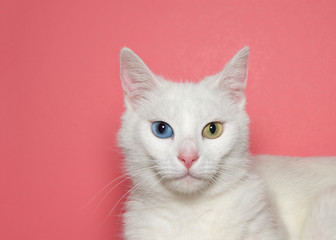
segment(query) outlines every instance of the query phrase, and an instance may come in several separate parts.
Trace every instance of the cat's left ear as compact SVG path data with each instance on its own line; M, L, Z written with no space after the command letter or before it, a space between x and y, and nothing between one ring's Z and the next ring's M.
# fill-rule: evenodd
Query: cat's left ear
M229 92L230 96L233 100L239 107L244 108L245 104L245 95L244 93L247 81L248 69L248 65L249 47L246 46L237 53L225 66L223 70L219 75L216 81L216 84L219 89L226 92Z
M120 75L122 86L124 93L126 107L137 108L137 105L148 98L148 93L159 83L155 76L141 59L132 51L124 46L120 53Z

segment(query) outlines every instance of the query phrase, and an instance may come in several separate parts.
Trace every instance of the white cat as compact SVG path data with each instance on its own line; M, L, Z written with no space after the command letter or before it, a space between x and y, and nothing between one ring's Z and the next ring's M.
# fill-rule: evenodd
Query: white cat
M226 65L223 71L214 76L208 77L198 83L173 83L153 74L140 58L127 48L121 50L121 77L125 98L126 110L122 118L122 125L119 135L119 140L125 156L126 171L131 177L134 186L126 206L124 217L124 235L127 240L281 240L289 239L294 240L336 240L336 157L297 159L293 158L264 156L251 157L248 152L248 127L249 119L245 110L245 98L244 91L246 83L249 48L245 47Z

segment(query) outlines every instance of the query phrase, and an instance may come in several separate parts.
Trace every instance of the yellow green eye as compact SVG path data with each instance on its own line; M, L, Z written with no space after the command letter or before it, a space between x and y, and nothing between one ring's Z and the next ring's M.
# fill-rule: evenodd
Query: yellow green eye
M212 139L219 137L222 133L223 129L223 127L222 123L218 122L212 122L208 124L204 127L204 128L202 132L203 137L207 138Z

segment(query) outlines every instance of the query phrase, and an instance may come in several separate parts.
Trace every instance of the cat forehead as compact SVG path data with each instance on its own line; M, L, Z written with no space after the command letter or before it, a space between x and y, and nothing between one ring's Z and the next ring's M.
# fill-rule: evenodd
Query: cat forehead
M165 83L158 87L156 92L157 92L159 98L167 100L173 102L178 102L182 104L185 103L198 102L202 102L205 100L210 101L214 98L212 93L210 95L211 90L207 88L203 87L198 83L194 83L190 82L181 83L171 82L165 81Z
M215 120L220 120L229 117L231 111L229 105L225 103L225 94L218 94L215 89L200 83L177 83L164 81L151 95L151 100L147 107L150 118L154 118L157 120L178 120L182 121L191 119L194 120L206 121L210 119Z

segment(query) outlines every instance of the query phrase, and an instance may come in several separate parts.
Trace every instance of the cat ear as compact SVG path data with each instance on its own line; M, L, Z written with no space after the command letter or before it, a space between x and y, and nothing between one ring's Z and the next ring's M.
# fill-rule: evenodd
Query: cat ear
M242 108L245 106L245 96L244 91L246 86L248 71L248 65L249 47L245 47L239 51L225 66L223 70L219 75L219 78L217 78L216 84L219 89L227 92L228 91L233 100Z
M130 105L134 107L142 101L146 99L146 94L157 85L157 80L154 75L149 69L143 61L132 51L124 46L120 53L120 75L122 86L124 92L126 108Z

